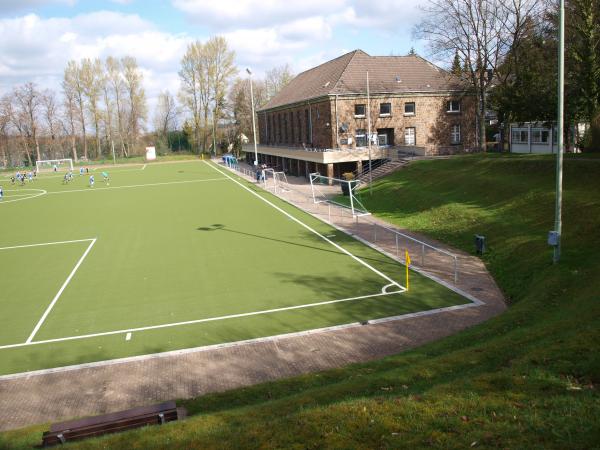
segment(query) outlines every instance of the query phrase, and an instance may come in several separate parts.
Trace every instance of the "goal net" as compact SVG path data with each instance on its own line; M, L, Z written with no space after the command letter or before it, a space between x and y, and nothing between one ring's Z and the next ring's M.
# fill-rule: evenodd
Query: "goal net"
M360 180L345 180L328 177L313 172L310 176L311 190L314 203L328 203L350 209L353 217L370 215L362 201L360 192L358 189L360 185Z
M64 159L42 160L36 161L36 168L38 172L48 171L52 171L54 170L59 171L67 169L73 171L73 160L69 158Z
M276 194L287 190L287 178L284 172L280 171L276 171L272 168L262 169L262 181L264 189L272 192Z

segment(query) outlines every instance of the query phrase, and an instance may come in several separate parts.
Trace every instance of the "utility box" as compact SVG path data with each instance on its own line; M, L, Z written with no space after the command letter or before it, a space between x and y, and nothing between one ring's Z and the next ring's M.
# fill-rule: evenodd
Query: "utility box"
M485 253L486 249L486 237L482 235L475 235L475 243L476 253L481 255Z
M556 231L549 231L548 236L548 245L552 246L554 247L558 245L559 239L559 233Z

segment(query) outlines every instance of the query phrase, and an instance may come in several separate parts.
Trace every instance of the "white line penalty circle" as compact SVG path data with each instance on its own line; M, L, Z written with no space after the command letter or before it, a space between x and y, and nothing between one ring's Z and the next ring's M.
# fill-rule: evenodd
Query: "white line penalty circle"
M17 189L3 190L8 195L0 201L0 205L19 201L32 199L43 195L47 194L47 191L42 189L34 189L25 188L21 189ZM11 192L17 192L22 194L10 195ZM24 191L28 191L27 193L23 193ZM20 197L18 198L11 198L13 197Z

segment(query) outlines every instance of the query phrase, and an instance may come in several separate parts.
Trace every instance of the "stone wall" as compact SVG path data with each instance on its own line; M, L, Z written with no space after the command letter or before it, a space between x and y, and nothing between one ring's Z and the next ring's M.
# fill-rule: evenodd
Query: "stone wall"
M366 96L348 96L332 97L314 103L310 103L258 113L259 138L262 144L278 146L357 149L358 130L368 130L367 112L370 114L372 133L387 134L387 144L409 150L414 147L414 153L430 155L458 153L475 147L475 97L460 95L453 96L445 95L379 96L371 96L370 111L365 111L364 116L355 116L355 104L367 105ZM451 142L451 130L453 125L460 125L460 143ZM415 145L406 145L405 134L407 128L414 128ZM447 103L450 100L460 101L460 112L448 112ZM390 114L380 114L380 108L383 103L390 103ZM406 103L414 103L414 114L405 113Z

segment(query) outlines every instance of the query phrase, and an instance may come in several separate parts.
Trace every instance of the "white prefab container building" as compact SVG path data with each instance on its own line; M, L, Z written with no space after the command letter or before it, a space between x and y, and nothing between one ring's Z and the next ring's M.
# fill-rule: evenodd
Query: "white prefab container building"
M556 125L538 122L529 122L527 123L514 123L510 125L510 131L509 135L510 143L510 151L514 153L528 153L547 154L556 153L558 148L557 143L557 134Z

